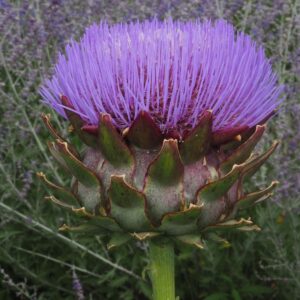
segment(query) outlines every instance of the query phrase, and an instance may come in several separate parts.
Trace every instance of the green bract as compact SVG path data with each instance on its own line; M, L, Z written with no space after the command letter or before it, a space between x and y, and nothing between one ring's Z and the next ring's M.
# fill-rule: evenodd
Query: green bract
M183 137L165 138L148 113L142 111L129 128L120 132L114 127L108 114L102 114L99 118L99 126L86 126L79 116L65 110L74 130L87 146L84 152L80 154L52 128L49 115L43 115L43 120L54 139L48 144L51 153L61 166L68 171L73 178L71 187L67 189L50 182L42 172L37 174L52 193L49 200L82 218L82 222L75 227L63 225L60 230L106 235L110 237L109 248L120 245L133 239L144 240L154 238L161 235L202 248L203 239L210 237L216 240L225 241L216 234L225 230L258 231L259 227L249 219L237 218L239 211L247 208L269 197L277 182L273 182L267 189L245 194L243 190L243 182L252 176L274 151L278 143L276 142L264 153L260 155L251 153L265 131L265 125L258 125L254 128L238 128L234 130L212 133L212 111L206 111L201 117L197 126ZM62 99L67 107L67 99Z

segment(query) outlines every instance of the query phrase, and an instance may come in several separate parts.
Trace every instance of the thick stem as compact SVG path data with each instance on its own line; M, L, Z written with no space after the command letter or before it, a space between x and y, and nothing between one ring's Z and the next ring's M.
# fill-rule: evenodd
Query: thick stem
M157 241L150 241L150 267L152 284L153 292L153 300L175 300L175 272L174 263L174 247L172 243L168 241L159 240Z

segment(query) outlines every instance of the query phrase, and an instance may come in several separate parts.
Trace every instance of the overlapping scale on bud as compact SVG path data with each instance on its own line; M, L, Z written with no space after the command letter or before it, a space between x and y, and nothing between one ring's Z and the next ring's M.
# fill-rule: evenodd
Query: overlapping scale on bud
M72 186L68 189L54 184L42 173L37 174L52 193L48 199L83 218L78 227L62 226L62 230L103 234L110 237L109 247L116 246L135 238L141 240L163 236L202 248L202 239L210 237L224 242L216 233L234 229L241 231L260 230L250 219L238 218L239 212L269 197L278 182L272 182L270 186L252 193L244 193L243 185L273 153L278 143L274 142L268 150L261 154L253 154L253 150L265 131L264 123L272 114L280 101L278 97L282 88L276 86L276 78L261 48L257 47L248 36L234 33L232 26L223 21L201 23L197 22L183 23L170 21L163 22L157 21L109 26L104 23L90 27L79 42L72 42L66 49L66 54L60 56L52 80L47 81L42 89L44 100L69 120L75 132L86 146L84 152L80 153L52 127L49 115L43 115L43 120L53 138L48 144L51 154L72 177Z

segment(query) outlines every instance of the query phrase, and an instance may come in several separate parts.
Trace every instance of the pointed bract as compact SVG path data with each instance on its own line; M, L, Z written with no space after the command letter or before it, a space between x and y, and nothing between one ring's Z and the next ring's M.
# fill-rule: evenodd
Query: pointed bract
M95 217L95 215L89 212L84 208L86 207L82 207L78 208L72 208L72 212L78 216L82 217L86 219L91 220Z
M231 220L211 225L204 229L205 232L208 232L218 230L223 230L228 231L228 230L245 228L249 227L251 231L254 227L252 226L255 226L249 217L249 219L240 218L242 219L236 220Z
M251 135L251 137L240 146L228 157L221 163L220 168L223 173L227 173L232 167L235 164L239 164L248 159L251 154L251 153L258 142L261 138L265 130L265 126L260 126L259 124L256 128L255 132Z
M216 241L214 242L220 243L222 248L227 248L231 246L231 244L225 239L216 234L217 233L211 232L213 233L208 233L207 238L209 240Z
M98 234L102 235L106 233L106 231L105 229L95 225L89 223L85 223L78 226L71 226L64 224L58 229L59 231L76 233L89 234Z
M50 114L47 114L47 115L43 113L41 116L44 123L50 133L54 139L58 139L62 141L67 142L55 129L51 123L50 118ZM78 158L80 157L79 153L77 151L73 146L69 144L69 148L73 155L77 157Z
M67 203L61 201L52 195L50 196L46 196L45 199L46 200L50 201L55 204L61 207L70 211L71 211L75 208L73 206Z
M190 233L197 231L198 227L197 226L197 221L200 215L203 205L201 206L191 205L189 208L183 211L172 213L166 214L163 218L161 222L161 226L159 228L160 231L165 232L171 235L182 235Z
M85 125L83 126L82 126L81 130L90 134L97 136L98 134L99 128L98 130L98 125Z
M240 199L239 200L236 205L238 209L244 209L248 208L257 203L267 199L268 198L272 195L272 190L280 183L277 181L273 181L270 186L265 189L255 192L250 193L245 195Z
M253 225L247 226L243 226L236 229L240 231L249 232L253 231L257 232L261 231L261 228L255 224Z
M202 250L205 247L203 242L201 238L202 237L198 235L200 234L189 234L185 235L181 235L176 237L176 241L177 240L181 242L195 247Z
M210 146L212 131L212 115L211 111L206 111L202 116L199 121L196 127L184 138L183 142L179 144L180 153L183 161L186 164L190 164L195 162L201 159L205 155L208 150Z
M44 173L40 172L37 172L37 174L38 178L42 181L45 186L53 192L55 196L56 196L60 199L65 201L69 204L73 206L77 206L79 203L79 202L75 195L71 192L62 187L55 184L49 181Z
M169 139L171 140L164 140L162 148L158 155L150 165L147 171L144 188L144 192L146 196L148 216L149 216L153 224L158 225L162 216L166 213L178 211L183 206L183 176L184 168L180 156L176 140Z
M107 114L101 114L100 118L99 129L98 142L100 150L109 163L114 166L117 167L124 165L132 165L134 161L131 153L129 149L123 140L121 136L117 131L111 122L111 117Z
M114 219L108 216L104 216L98 215L96 216L95 216L89 221L93 224L101 227L109 231L116 232L123 232L124 230L118 225Z
M181 181L183 174L184 168L178 149L178 145L177 140L171 139L167 140L164 140L162 147L158 155L154 161L150 165L147 172L147 180L155 181L157 184L165 186L176 185Z
M96 188L100 188L100 182L96 174L85 166L82 162L75 157L70 151L66 142L63 142L59 140L57 140L55 144L56 145L56 149L60 155L60 159L62 159L69 170L81 183L87 187Z
M86 186L83 184L78 184L76 193L78 196L82 204L86 209L88 211L92 213L97 213L97 212L99 208L100 207L104 205L103 200L102 202L103 197L101 194L101 190L100 186L93 186L95 187Z
M108 191L108 195L110 202L110 214L116 221L122 227L127 230L131 232L144 232L153 229L148 220L145 213L146 209L145 197L143 194L127 184L124 179L124 176L111 176L111 183L110 187Z
M56 131L51 123L50 118L50 114L46 114L42 113L41 116L42 119L44 124L47 128L51 135L54 139L59 139L64 141L64 140L60 134Z
M214 132L212 136L212 144L214 145L218 145L222 144L227 143L230 141L234 140L235 137L241 134L247 130L248 128L248 126L244 125L242 126L240 126L227 129L221 129Z
M155 123L150 115L146 111L141 111L133 122L126 134L126 136L131 143L136 146L143 149L152 149L157 147L162 143L163 137L161 130L159 128Z
M78 114L74 112L74 108L73 106L67 97L63 95L62 97L61 95L61 100L62 104L67 108L64 109L65 113L73 127L75 131L81 140L86 144L94 148L97 148L97 138L93 135L87 132L82 130L82 127L87 124L86 123Z
M229 173L225 176L215 181L211 182L207 184L198 191L197 196L197 203L201 204L202 203L209 203L215 201L220 198L223 197L236 181L238 178L241 172L241 166L235 165Z
M47 145L50 152L53 157L60 165L64 170L70 172L68 167L61 155L59 150L58 150L55 142L53 142L47 141Z
M245 180L249 179L251 176L255 174L258 170L264 163L272 154L275 150L279 144L279 142L278 141L274 141L270 148L267 151L260 155L251 157L246 162L247 166L243 171L243 176Z
M84 165L80 160L73 155L70 151L67 143L60 140L58 140L54 143L49 143L49 148L52 154L60 164L78 180L83 185L73 184L73 191L76 185L76 194L78 197L78 201L84 205L89 211L94 212L96 206L101 204L101 194L100 189L101 185L99 179L95 173Z

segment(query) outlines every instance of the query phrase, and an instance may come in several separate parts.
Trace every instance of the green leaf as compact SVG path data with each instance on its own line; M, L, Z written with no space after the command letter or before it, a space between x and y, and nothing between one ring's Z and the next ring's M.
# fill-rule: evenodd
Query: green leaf
M110 115L106 114L101 114L100 118L99 131L98 141L100 149L103 155L113 166L118 167L124 165L133 165L134 161L132 154L120 135L112 124Z
M205 111L203 115L200 119L198 125L185 137L183 142L179 144L179 148L182 159L185 164L190 164L199 160L205 155L208 150L210 146L212 131L212 115L211 111Z
M126 136L131 143L140 148L145 149L152 149L160 145L163 139L163 136L159 127L155 123L150 115L146 111L141 111L130 127Z
M111 176L111 183L110 187L108 191L108 195L110 202L110 214L122 228L132 232L142 232L151 230L152 228L146 216L145 211L145 198L143 194L127 184L125 180L124 176Z

